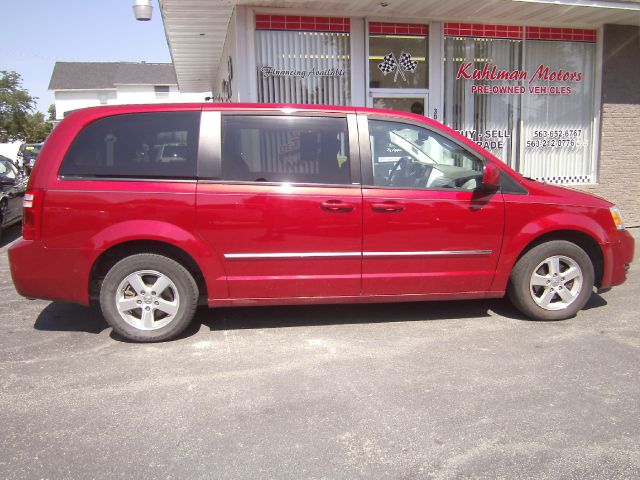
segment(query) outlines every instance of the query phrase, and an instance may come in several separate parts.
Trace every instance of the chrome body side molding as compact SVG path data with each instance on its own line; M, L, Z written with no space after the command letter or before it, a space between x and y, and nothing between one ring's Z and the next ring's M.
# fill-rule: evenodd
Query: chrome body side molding
M488 256L492 254L492 250L448 250L446 251L406 251L384 252L303 252L281 253L228 253L223 255L226 260L250 260L273 259L287 259L342 258L357 258L362 256L367 258L386 257L429 257L452 256Z

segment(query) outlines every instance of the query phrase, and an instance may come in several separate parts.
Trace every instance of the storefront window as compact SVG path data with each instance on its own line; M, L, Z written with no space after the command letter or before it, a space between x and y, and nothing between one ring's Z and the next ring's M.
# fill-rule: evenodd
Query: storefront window
M525 70L534 72L542 65L549 69L550 75L561 70L567 74L576 76L580 74L582 78L567 82L548 81L538 78L530 82L527 88L547 89L548 94L528 94L523 96L522 118L523 122L523 157L520 170L526 176L558 183L588 183L592 181L592 164L594 101L594 77L595 43L588 43L527 40Z
M445 41L445 123L482 146L490 152L508 163L516 157L517 142L514 137L517 132L517 113L519 109L519 96L509 93L477 94L477 87L491 87L492 80L466 78L466 74L472 76L473 72L498 65L502 69L512 71L520 68L521 61L522 41L513 39L449 37ZM516 80L506 80L498 83L508 86L518 86L520 82Z
M351 105L350 74L350 49L349 18L275 16L271 15L256 15L256 53L257 67L258 101L268 103L291 103L345 105Z
M428 27L423 25L397 24L372 22L369 25L369 78L370 88L387 88L427 89L429 68L428 63Z
M445 123L479 144L525 175L554 183L588 183L593 181L593 138L595 58L595 32L590 30L458 24L445 24Z

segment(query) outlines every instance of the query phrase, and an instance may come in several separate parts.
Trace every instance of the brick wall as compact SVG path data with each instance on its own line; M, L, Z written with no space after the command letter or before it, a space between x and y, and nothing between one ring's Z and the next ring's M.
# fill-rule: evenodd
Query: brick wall
M597 185L580 187L581 189L604 197L621 207L626 226L640 226L640 26L605 25L603 35L602 113L599 171L599 180Z

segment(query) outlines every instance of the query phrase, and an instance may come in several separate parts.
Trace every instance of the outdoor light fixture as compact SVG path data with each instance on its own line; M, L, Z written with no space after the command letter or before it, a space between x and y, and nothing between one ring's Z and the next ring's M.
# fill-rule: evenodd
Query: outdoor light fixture
M152 12L153 8L151 4L151 0L134 0L133 9L136 20L141 21L147 21L151 20L152 16Z

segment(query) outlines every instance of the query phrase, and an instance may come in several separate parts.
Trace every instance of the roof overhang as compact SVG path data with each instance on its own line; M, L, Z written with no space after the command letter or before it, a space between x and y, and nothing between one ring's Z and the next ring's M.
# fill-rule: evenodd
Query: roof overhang
M574 26L580 28L596 28L604 24L640 25L640 0L616 1L576 0L418 0L411 2L403 0L326 0L322 2L301 0L159 0L166 36L175 68L179 87L182 92L195 92L210 91L216 76L229 22L236 5L247 5L262 9L287 9L286 12L308 15L330 15L353 16L407 19L434 21L489 23L547 26Z
M166 36L175 69L179 87L181 92L201 92L210 91L218 68L218 64L222 53L228 25L236 3L232 0L227 1L215 0L159 0L160 8Z

